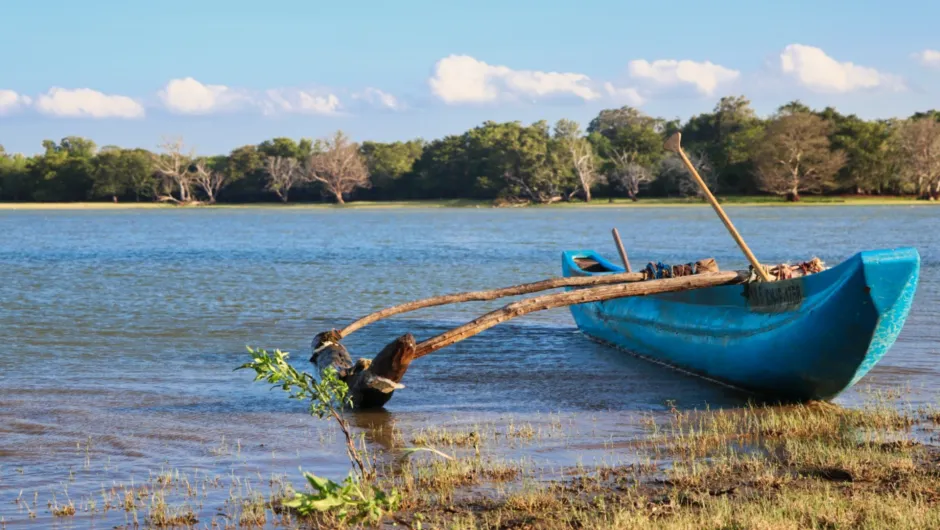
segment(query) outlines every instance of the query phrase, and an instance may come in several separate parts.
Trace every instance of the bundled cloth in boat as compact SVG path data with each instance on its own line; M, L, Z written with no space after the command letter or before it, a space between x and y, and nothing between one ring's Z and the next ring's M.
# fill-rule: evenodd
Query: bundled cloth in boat
M718 265L714 258L707 258L694 263L689 263L670 266L660 261L655 263L651 262L647 265L643 271L647 280L686 276L711 272L719 272Z
M649 262L642 272L643 272L647 280L687 276L692 275L720 271L715 258L708 258L692 263L670 265L660 262ZM773 280L784 280L816 273L825 270L825 265L819 258L815 257L810 260L793 265L783 264L773 266L761 264L764 270ZM757 281L757 274L753 267L750 267L751 277L750 281Z

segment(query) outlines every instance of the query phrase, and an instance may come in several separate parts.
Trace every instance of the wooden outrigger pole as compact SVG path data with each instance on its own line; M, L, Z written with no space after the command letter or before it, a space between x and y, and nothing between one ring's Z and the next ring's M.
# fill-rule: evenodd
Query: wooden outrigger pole
M363 327L379 320L403 313L436 306L474 301L486 301L565 287L580 287L642 281L646 276L642 273L623 273L611 275L559 278L555 278L493 290L467 292L440 296L414 301L384 309L370 314L355 321L339 331L340 338L344 338Z
M359 408L382 407L391 397L393 391L404 387L400 383L412 361L477 334L503 322L531 313L576 304L710 287L744 282L748 277L747 273L739 271L726 271L655 280L638 281L643 273L631 273L592 277L560 278L498 290L450 295L413 302L368 315L340 331L334 330L320 333L313 340L313 354L310 360L322 371L328 367L334 367L349 387L354 407ZM361 359L354 363L349 353L341 343L342 338L365 325L389 316L420 308L456 302L440 302L445 299L456 301L489 300L501 297L494 295L481 296L481 293L532 291L530 286L541 285L541 290L578 284L595 286L538 296L513 302L458 327L418 343L409 332L389 343L373 360ZM606 285L599 279L620 276L618 283Z

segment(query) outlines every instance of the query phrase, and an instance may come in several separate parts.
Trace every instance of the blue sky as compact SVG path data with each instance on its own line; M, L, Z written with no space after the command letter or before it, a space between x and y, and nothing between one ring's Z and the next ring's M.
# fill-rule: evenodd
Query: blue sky
M531 1L363 1L355 3L279 0L264 8L262 2L202 0L120 1L0 0L0 143L13 152L36 153L42 140L74 135L89 136L101 145L155 148L163 136L182 136L202 154L216 153L276 136L319 137L341 128L359 140L428 139L462 131L486 120L576 119L585 125L601 109L630 104L656 116L685 118L710 109L722 95L746 94L763 115L794 98L816 107L828 105L866 117L904 116L940 105L940 2L638 2L603 0L575 2Z

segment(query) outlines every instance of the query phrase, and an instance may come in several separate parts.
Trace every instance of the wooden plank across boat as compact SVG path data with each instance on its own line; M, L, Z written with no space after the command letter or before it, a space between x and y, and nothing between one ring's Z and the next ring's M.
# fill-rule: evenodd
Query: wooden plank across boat
M914 248L860 252L835 267L814 274L772 282L756 282L585 303L569 306L578 328L590 338L621 348L631 354L778 400L829 400L856 383L882 358L895 341L910 310L918 280L921 259ZM564 277L597 276L623 273L623 269L591 250L563 252L562 267Z

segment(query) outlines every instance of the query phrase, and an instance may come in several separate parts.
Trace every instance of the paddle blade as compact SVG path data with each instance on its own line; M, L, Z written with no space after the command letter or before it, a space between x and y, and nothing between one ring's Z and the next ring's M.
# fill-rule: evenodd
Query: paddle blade
M676 132L665 141L664 145L664 149L676 153L680 151L681 132Z

